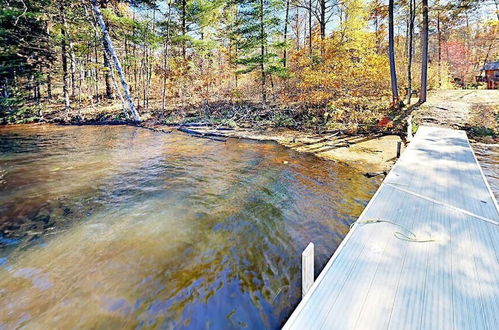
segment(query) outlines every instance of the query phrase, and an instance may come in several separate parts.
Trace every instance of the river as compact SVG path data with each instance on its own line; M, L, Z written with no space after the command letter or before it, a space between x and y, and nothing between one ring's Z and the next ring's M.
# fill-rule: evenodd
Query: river
M35 328L133 328L150 327L173 328L280 328L301 298L301 252L311 240L315 245L316 275L321 270L377 188L380 178L369 179L345 165L299 153L275 144L231 139L224 143L173 133L167 134L130 126L67 126L33 125L0 128L0 328L28 327Z

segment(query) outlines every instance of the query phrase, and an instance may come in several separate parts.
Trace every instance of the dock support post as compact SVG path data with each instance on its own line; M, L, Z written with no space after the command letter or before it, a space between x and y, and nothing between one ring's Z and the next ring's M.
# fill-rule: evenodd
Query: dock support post
M397 143L397 151L396 158L400 158L401 152L401 147L402 143L403 142L399 141Z
M407 141L411 141L413 137L412 132L412 117L410 114L407 118Z
M305 296L312 286L314 282L314 244L310 242L306 249L302 253L302 298Z

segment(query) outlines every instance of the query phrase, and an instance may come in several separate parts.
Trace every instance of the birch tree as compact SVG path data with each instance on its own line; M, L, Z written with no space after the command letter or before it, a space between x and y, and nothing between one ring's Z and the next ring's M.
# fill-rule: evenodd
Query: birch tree
M130 92L129 87L127 82L119 59L115 51L110 37L99 6L97 0L90 0L92 7L97 19L97 21L101 29L106 46L109 53L114 63L116 69L119 76L126 100L128 104L129 108L130 115L133 120L140 121L140 116L134 104L132 96ZM106 50L104 48L104 53Z

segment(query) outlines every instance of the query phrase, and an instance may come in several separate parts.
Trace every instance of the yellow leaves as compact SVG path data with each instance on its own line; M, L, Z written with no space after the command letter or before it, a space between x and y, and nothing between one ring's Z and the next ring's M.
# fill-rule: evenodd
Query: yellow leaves
M352 123L356 125L376 125L385 113L390 93L389 86L389 65L387 56L383 53L377 53L376 34L367 30L364 23L356 22L352 19L344 29L333 33L323 41L318 38L314 38L314 46L312 58L309 54L308 48L291 51L288 60L288 65L293 77L289 82L299 90L293 101L300 101L313 104L326 106L327 110L323 113L323 118L327 125L344 125ZM358 13L358 19L364 17L364 13ZM352 0L353 5L363 2ZM351 10L362 10L356 7Z
M334 34L320 45L324 50L322 57L317 50L317 60L312 60L306 51L294 52L290 59L291 69L297 79L298 87L307 91L307 97L312 101L324 102L334 98L339 98L346 95L378 95L388 88L389 69L387 57L374 52L374 47L369 47L370 41L374 45L371 32L361 32L367 35L365 43L360 43L356 40L349 41L342 40L340 34Z

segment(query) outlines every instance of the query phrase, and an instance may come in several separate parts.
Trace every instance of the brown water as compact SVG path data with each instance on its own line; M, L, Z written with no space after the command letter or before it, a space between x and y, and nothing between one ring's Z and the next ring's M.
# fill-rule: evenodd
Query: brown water
M274 144L233 140L223 143L176 134L163 134L140 128L119 126L99 127L25 126L0 129L0 329L27 325L33 328L113 327L212 328L279 328L299 301L301 293L300 254L311 240L316 245L316 273L322 268L347 232L349 224L358 216L378 185L375 179L368 179L346 166L298 153Z

